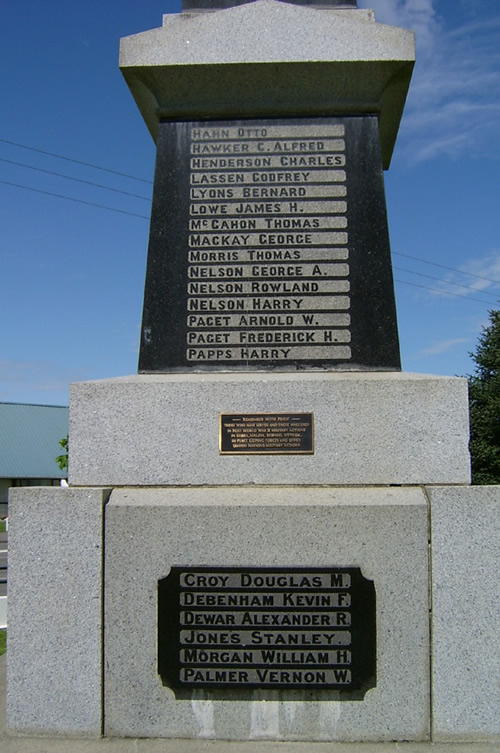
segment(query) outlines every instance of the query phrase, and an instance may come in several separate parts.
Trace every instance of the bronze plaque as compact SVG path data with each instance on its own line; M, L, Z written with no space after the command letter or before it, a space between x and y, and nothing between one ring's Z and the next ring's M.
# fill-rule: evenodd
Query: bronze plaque
M219 446L220 454L314 454L313 413L259 413L257 414L220 414Z

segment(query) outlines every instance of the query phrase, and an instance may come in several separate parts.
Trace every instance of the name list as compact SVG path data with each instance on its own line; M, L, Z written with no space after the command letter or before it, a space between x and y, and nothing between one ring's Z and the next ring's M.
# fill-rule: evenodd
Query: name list
M211 127L191 126L190 137L186 360L192 364L209 364L215 362L279 362L348 361L351 357L349 255L348 251L345 128L342 124L284 125Z
M171 575L159 582L159 671L164 683L172 687L197 688L223 687L283 689L311 688L350 691L374 680L374 660L359 662L361 652L365 656L375 656L374 599L364 597L373 585L361 575L359 568L311 569L172 568ZM370 644L373 651L365 651Z

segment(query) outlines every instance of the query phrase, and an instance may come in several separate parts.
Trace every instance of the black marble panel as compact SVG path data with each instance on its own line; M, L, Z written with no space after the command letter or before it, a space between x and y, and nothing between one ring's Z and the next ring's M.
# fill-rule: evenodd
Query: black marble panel
M377 116L160 123L139 365L140 372L223 370L294 370L299 369L400 370L400 359Z
M173 689L178 697L188 697L192 690L231 691L229 698L244 696L256 689L285 692L300 690L335 693L340 699L355 700L362 699L366 691L376 685L376 609L375 586L355 567L289 568L172 567L168 576L158 582L158 672L164 684Z

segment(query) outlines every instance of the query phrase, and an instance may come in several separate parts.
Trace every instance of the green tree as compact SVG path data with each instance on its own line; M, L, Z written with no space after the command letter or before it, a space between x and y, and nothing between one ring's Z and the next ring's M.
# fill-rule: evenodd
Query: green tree
M472 466L472 484L500 484L500 311L489 311L490 325L483 328L475 352L470 354L475 364L475 373L468 377L469 389L470 422L471 428L470 447Z
M68 443L69 439L67 435L64 439L59 440L59 445L64 449L64 453L56 457L56 461L62 471L66 470L67 472L68 466Z

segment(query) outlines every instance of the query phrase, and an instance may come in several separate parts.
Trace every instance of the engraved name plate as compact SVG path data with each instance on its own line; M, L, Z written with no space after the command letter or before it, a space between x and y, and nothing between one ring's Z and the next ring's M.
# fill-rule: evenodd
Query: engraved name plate
M373 582L364 578L359 568L275 568L173 567L168 576L158 582L158 671L164 684L177 691L190 691L203 688L244 692L255 689L287 691L301 689L339 692L351 700L362 698L367 690L376 685L375 589Z
M360 368L400 369L399 351L377 119L375 115L354 117L160 123L141 343L139 371L159 371Z

